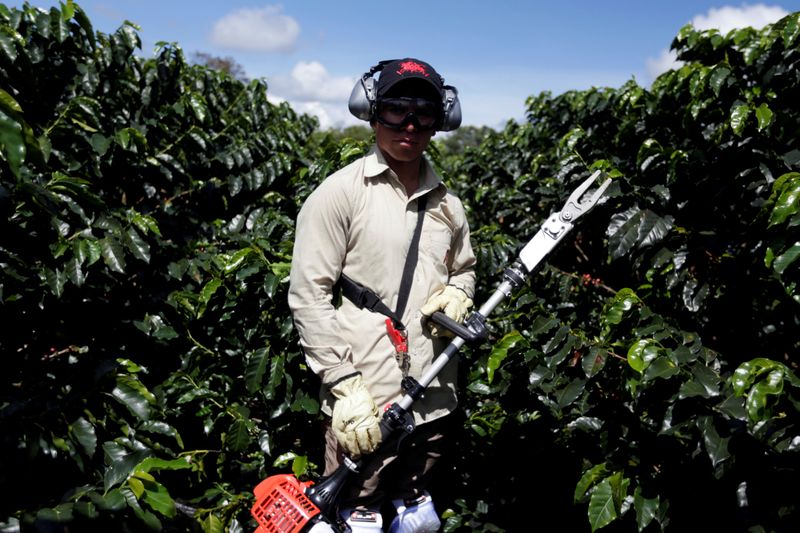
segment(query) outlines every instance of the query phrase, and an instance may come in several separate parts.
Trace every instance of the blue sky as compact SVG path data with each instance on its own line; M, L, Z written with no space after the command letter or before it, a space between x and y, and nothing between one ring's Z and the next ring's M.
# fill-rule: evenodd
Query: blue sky
M231 58L244 67L247 77L266 79L272 100L288 100L296 110L317 115L323 128L360 123L347 112L347 98L356 80L379 60L413 56L431 63L460 93L464 124L501 128L508 119L523 119L526 97L546 90L554 93L597 86L616 87L633 78L645 86L671 64L666 50L681 27L689 22L702 29L713 27L725 32L734 27L760 27L800 8L800 0L753 3L706 0L632 1L565 0L553 2L530 1L406 0L399 2L335 0L288 0L282 3L260 0L231 0L212 2L180 0L78 0L97 30L110 34L127 19L141 26L142 56L151 57L158 41L177 42L189 58L195 51ZM29 4L47 8L59 2L33 0Z

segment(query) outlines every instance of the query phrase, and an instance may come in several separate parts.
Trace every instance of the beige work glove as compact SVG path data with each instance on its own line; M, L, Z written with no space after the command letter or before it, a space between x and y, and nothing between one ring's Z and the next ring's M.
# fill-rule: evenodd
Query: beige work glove
M424 316L429 317L436 311L442 311L451 319L460 323L466 318L469 308L473 306L473 302L463 290L452 285L448 285L433 293L426 303L420 310ZM453 333L431 321L427 321L428 327L433 336L444 336L453 337Z
M379 411L371 395L363 383L360 374L337 383L329 389L336 399L332 413L332 427L339 442L351 458L356 459L375 450L381 440Z

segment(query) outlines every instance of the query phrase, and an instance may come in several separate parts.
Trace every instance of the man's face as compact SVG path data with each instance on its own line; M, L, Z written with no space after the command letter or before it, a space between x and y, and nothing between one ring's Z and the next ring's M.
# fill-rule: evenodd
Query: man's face
M373 121L377 144L391 166L392 162L405 163L413 163L419 161L435 132L431 127L431 118L435 119L440 110L438 102L439 97L427 82L414 79L399 82L382 96L384 102L391 102L387 105L378 105L377 111L382 114ZM413 113L414 120L403 120L406 113ZM426 100L432 105L424 105Z
M391 166L391 162L406 163L418 161L435 133L432 129L421 131L411 121L400 130L388 128L376 121L373 125L376 136L376 142L381 151L387 159Z

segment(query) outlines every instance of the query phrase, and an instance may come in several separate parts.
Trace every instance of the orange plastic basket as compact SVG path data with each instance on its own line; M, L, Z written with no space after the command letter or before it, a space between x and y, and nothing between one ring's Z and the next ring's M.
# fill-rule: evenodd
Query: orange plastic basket
M302 483L296 477L287 474L272 476L262 481L254 490L256 502L251 509L251 513L259 525L255 533L299 533L311 518L321 512L305 495L305 490L311 483Z

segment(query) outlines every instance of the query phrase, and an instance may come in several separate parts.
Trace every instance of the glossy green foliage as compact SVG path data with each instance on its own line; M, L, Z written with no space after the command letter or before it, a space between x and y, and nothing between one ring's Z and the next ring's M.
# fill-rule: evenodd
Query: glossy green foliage
M684 65L659 77L649 89L636 85L529 97L527 121L496 132L481 130L432 147L431 157L466 204L478 263L478 303L492 291L519 248L594 168L602 169L615 179L605 201L584 217L538 272L489 319L490 342L463 351L461 394L464 422L432 488L447 531L559 530L564 531L790 531L798 529L799 420L798 347L799 190L798 111L800 29L797 13L761 31L739 30L727 35L684 28L673 42ZM268 101L266 81L243 83L223 73L187 63L178 44L161 43L153 56L143 58L135 25L126 24L110 35L95 32L80 7L69 0L51 11L0 6L0 309L5 385L0 393L0 483L9 489L0 511L2 527L217 532L251 530L252 488L267 475L288 472L314 479L322 459L316 379L305 366L285 299L296 216L304 198L325 176L363 154L370 142L321 135L313 119Z
M243 83L217 71L188 64L177 44L160 43L152 58L142 58L136 27L127 23L111 35L96 33L80 7L69 1L58 9L0 8L0 207L3 211L0 244L0 320L4 324L0 350L6 355L0 416L3 465L0 482L12 496L3 502L2 523L70 522L70 529L151 530L218 530L217 524L247 524L251 490L282 452L312 450L317 434L297 433L318 410L315 384L306 376L283 292L287 280L297 204L311 186L305 178L310 161L306 140L317 126L314 120L268 102L265 82Z
M789 531L800 527L800 493L792 481L800 472L800 395L797 387L800 315L798 304L799 114L800 14L794 14L763 30L736 30L727 35L684 27L672 44L684 64L660 76L648 90L631 81L620 87L530 96L527 124L513 124L452 160L454 186L467 203L481 261L480 279L497 279L507 259L595 168L614 178L604 203L592 210L495 322L494 347L472 352L465 405L473 443L454 470L469 470L462 490L489 487L490 502L476 489L465 501L484 502L484 520L513 531L515 517L535 513L536 530L688 531L715 530ZM468 466L513 457L501 471L483 472Z

